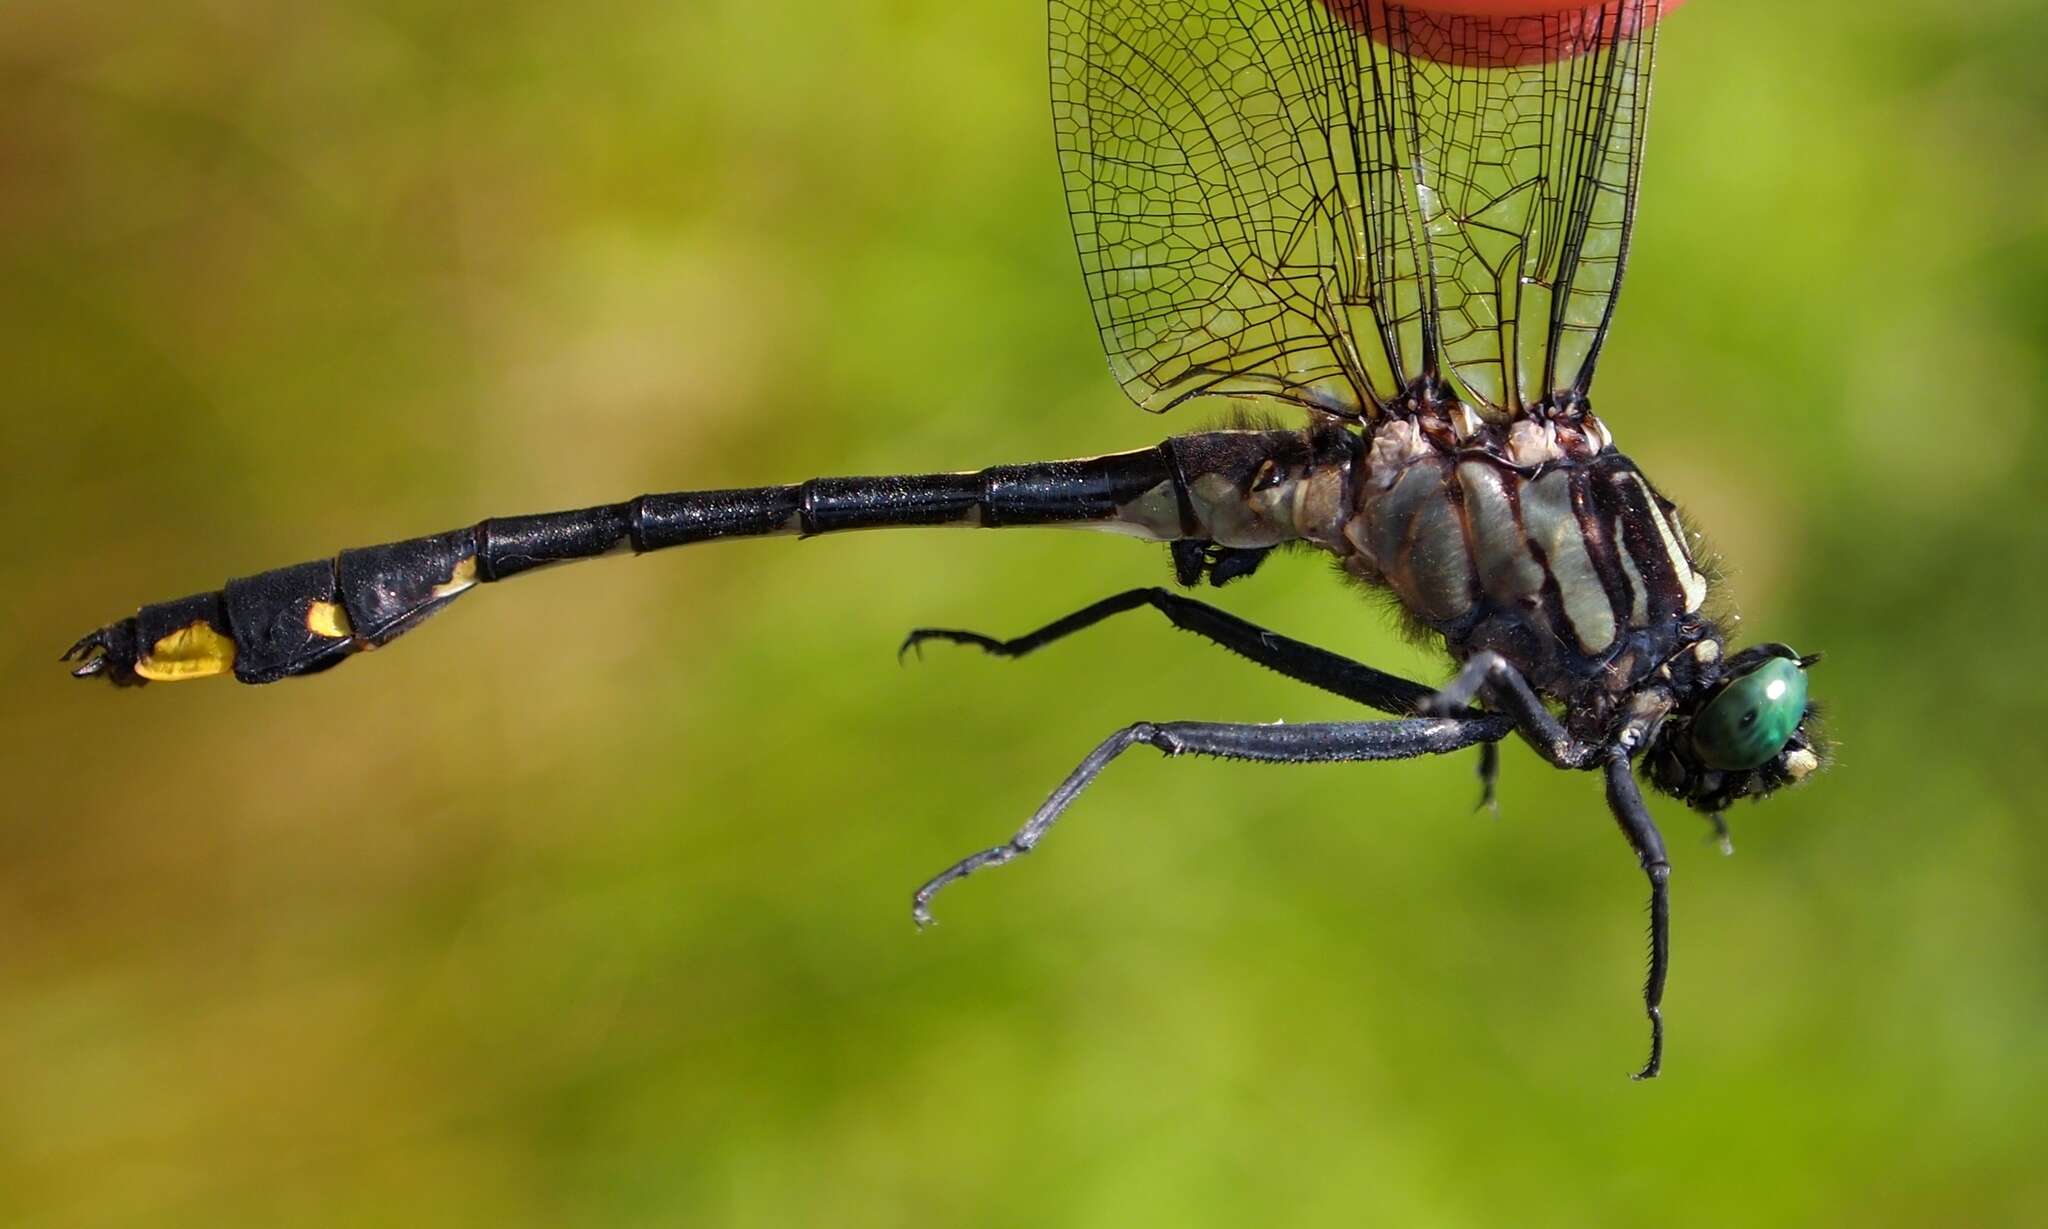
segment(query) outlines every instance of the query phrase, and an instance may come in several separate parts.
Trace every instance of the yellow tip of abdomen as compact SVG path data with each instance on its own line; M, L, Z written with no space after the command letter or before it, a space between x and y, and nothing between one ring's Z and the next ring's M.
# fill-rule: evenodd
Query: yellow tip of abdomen
M136 661L134 669L138 676L153 681L178 681L215 675L232 671L236 657L236 648L232 639L222 634L205 621L196 621L161 637Z

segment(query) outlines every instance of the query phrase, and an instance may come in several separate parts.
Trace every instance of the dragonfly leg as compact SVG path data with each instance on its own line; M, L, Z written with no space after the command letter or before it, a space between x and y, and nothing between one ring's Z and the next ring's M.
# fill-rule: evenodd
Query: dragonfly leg
M1218 587L1253 574L1275 548L1270 547L1250 549L1222 547L1203 539L1183 538L1170 543L1170 554L1178 583L1185 587L1195 587L1205 579L1213 587Z
M1707 814L1707 819L1713 830L1707 839L1715 844L1723 856L1732 856L1734 850L1730 829L1723 812L1715 811Z
M931 924L930 902L944 886L984 868L999 866L1035 849L1062 815L1110 762L1135 745L1153 746L1167 756L1200 755L1239 761L1274 763L1333 763L1404 759L1448 752L1504 737L1511 727L1497 715L1443 718L1408 718L1385 721L1262 725L1206 722L1138 723L1117 731L1094 749L1008 841L966 857L933 877L913 894L913 919L921 926Z
M1496 793L1499 774L1499 743L1489 742L1480 746L1477 773L1482 789L1481 799L1475 810L1488 810L1497 818L1499 813Z
M1176 625L1285 676L1398 717L1416 714L1433 693L1426 685L1396 676L1263 628L1200 601L1155 586L1117 593L1024 635L1006 641L966 630L923 628L912 631L899 650L899 657L931 640L973 645L1000 657L1018 658L1122 612L1150 605Z
M1462 710L1476 698L1485 698L1512 720L1516 729L1546 760L1559 767L1575 769L1589 767L1602 750L1600 745L1575 739L1548 709L1513 664L1491 650L1475 653L1449 683L1421 704L1418 711L1442 714Z
M1656 1077L1660 1070L1663 1045L1661 1007L1669 961L1669 917L1668 884L1670 869L1662 838L1632 776L1629 755L1619 748L1609 753L1605 765L1606 791L1609 804L1650 883L1650 946L1648 970L1643 992L1645 1010L1651 1024L1651 1050L1647 1062L1633 1077L1639 1081Z

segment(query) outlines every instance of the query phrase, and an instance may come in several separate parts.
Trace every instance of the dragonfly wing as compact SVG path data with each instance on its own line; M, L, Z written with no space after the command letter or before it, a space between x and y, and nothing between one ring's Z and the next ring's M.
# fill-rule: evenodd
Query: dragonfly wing
M1140 406L1161 411L1197 394L1273 396L1352 417L1368 415L1427 380L1500 417L1586 391L1625 263L1646 112L1657 0L1625 0L1543 17L1454 16L1370 0L1052 0L1051 61L1055 124L1067 201L1087 284L1114 374Z
M1067 199L1084 273L1113 372L1140 406L1161 411L1199 393L1280 396L1360 418L1397 386L1370 382L1349 353L1344 314L1368 289L1359 262L1355 179L1346 183L1333 144L1349 138L1349 106L1358 72L1356 35L1313 0L1255 6L1219 0L1161 3L1138 0L1052 0L1051 67L1055 126Z
M1539 17L1449 17L1380 4L1335 4L1369 41L1391 48L1386 113L1408 130L1392 135L1415 169L1396 197L1369 200L1368 217L1405 210L1419 216L1432 276L1416 290L1433 301L1423 318L1434 327L1403 332L1403 355L1421 374L1448 375L1463 400L1508 415L1538 403L1584 397L1611 316L1627 253L1647 111L1657 9L1656 0L1628 0ZM1379 277L1411 278L1404 253L1382 247L1371 260ZM1383 222L1367 232L1400 230Z

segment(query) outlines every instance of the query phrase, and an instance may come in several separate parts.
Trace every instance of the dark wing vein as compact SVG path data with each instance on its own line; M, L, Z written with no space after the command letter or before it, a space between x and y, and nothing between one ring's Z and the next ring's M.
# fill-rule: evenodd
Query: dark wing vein
M1657 0L1625 0L1544 18L1438 16L1372 0L1052 0L1050 30L1054 117L1066 198L1096 319L1116 378L1142 407L1160 411L1200 394L1274 397L1357 418L1425 386L1441 387L1495 416L1584 395L1609 321L1626 256L1647 105Z

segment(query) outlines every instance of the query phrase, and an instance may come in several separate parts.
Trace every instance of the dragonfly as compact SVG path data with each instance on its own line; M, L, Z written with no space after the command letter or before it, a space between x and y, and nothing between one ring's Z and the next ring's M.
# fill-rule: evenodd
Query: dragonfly
M1105 767L1131 747L1276 765L1397 760L1478 748L1485 800L1492 801L1500 742L1517 735L1555 768L1593 773L1649 885L1648 1056L1635 1078L1656 1077L1663 1061L1670 863L1643 786L1702 811L1725 840L1724 810L1809 778L1827 757L1806 675L1817 658L1772 641L1730 651L1713 598L1716 574L1684 518L1624 453L1589 399L1629 253L1661 10L1658 0L1610 0L1560 9L1557 0L1050 0L1050 74L1058 166L1087 292L1114 377L1141 408L1161 414L1202 398L1287 416L1182 434L1133 452L951 473L815 478L793 484L652 494L609 505L503 518L244 576L214 590L150 605L84 636L65 655L77 675L125 686L226 675L252 685L317 673L394 640L472 589L555 563L718 540L908 526L1085 527L1167 544L1181 591L1242 580L1280 548L1330 552L1362 586L1391 593L1414 628L1441 643L1456 670L1441 687L1404 678L1255 625L1174 588L1133 587L1013 639L941 627L913 630L902 649L949 641L1014 659L1141 607L1237 655L1380 714L1372 719L1306 723L1136 722L1104 738L1009 839L951 864L913 894L919 925L948 884L1033 851Z

